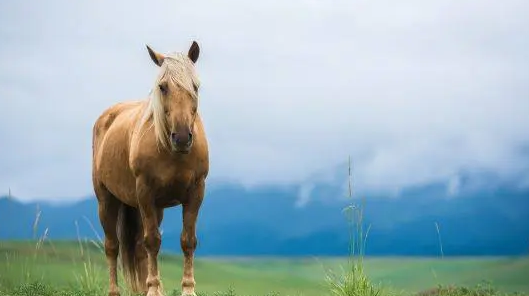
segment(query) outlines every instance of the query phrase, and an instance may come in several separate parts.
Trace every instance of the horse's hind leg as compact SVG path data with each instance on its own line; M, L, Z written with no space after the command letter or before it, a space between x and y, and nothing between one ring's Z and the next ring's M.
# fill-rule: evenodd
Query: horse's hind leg
M118 213L121 202L116 199L107 189L102 186L95 186L95 190L98 201L99 218L105 235L105 240L104 247L109 270L109 296L120 296L117 278L117 260L119 252L119 243L117 233L117 225Z

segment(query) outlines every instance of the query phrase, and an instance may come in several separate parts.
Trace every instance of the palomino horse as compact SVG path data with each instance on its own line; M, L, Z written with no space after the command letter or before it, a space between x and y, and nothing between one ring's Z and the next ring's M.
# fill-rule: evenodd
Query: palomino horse
M209 168L209 158L208 145L198 107L198 95L199 81L194 67L199 55L199 45L194 41L187 54L175 53L166 56L156 52L147 46L150 57L160 70L148 99L143 101L119 103L105 110L96 121L93 130L93 184L99 207L99 218L105 234L105 251L109 269L109 296L120 296L117 280L117 262L119 253L125 278L133 292L141 292L151 296L163 296L157 258L161 243L160 226L165 208L182 204L183 224L180 240L184 257L182 285L182 295L195 295L195 286L193 262L197 242L196 233L196 221L204 195L205 183Z

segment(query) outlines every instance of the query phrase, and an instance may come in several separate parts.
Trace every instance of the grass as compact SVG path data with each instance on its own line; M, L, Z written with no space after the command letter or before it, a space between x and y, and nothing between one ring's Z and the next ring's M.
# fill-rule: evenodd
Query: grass
M90 242L83 241L83 254L77 242L43 241L37 251L33 242L0 242L0 296L59 295L97 295L103 295L107 286L107 271L104 256L100 250ZM383 296L400 292L409 295L441 286L474 287L488 279L499 293L513 293L517 291L529 295L529 258L509 258L501 257L479 258L455 258L445 257L444 259L432 258L367 258L363 260L365 276L372 282L384 287ZM269 295L273 292L278 292L280 296L291 295L318 296L330 295L329 283L325 280L329 270L340 271L340 266L347 266L349 260L345 258L200 258L196 259L196 270L197 290L211 296L218 291L228 292L231 286L238 295ZM182 259L180 255L164 254L161 258L161 272L165 290L169 292L178 291L182 272ZM34 294L38 289L43 289L51 293Z
M406 258L400 257L368 258L364 256L365 245L369 232L369 227L363 227L363 207L354 204L352 199L351 170L349 165L349 195L352 203L344 209L350 228L349 256L344 258L216 258L198 257L194 265L198 296L294 296L298 295L311 296L498 296L529 295L529 257L510 258L502 257L457 258L444 256L439 225L435 223L440 245L440 258ZM0 296L85 296L106 295L108 279L106 263L100 237L97 241L78 238L77 242L48 240L48 228L39 237L36 232L41 212L37 211L34 227L34 241L0 241ZM182 256L163 253L159 256L162 279L167 296L180 296L179 288L182 272ZM122 284L122 296L129 295Z
M351 201L350 205L344 209L349 223L349 239L350 243L348 260L346 269L342 268L340 276L336 274L330 270L325 278L329 286L330 293L335 296L379 296L383 293L387 295L392 294L380 285L374 284L367 275L365 271L364 257L365 251L365 242L368 235L369 227L364 236L363 213L363 208L353 204L352 197L351 164L349 157L348 178L348 196Z

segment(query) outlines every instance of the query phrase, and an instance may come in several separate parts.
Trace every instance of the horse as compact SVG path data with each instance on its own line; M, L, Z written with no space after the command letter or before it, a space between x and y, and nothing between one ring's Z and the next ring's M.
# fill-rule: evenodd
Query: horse
M103 111L95 121L92 138L92 181L98 204L98 216L104 232L104 247L109 275L108 296L120 296L117 276L118 256L124 278L132 292L150 296L164 296L158 264L158 255L162 240L159 229L165 208L182 205L183 223L180 239L183 256L182 295L196 295L193 262L197 245L196 224L199 212L204 196L206 179L209 171L209 157L208 144L202 120L198 110L200 82L195 67L201 50L194 40L187 53L179 52L164 54L155 51L146 45L150 58L160 70L147 99L117 103Z

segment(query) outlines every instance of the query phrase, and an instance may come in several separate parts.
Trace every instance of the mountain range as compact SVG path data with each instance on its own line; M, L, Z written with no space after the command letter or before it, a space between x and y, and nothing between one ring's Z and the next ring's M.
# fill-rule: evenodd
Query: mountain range
M212 185L208 187L197 225L198 244L197 255L246 256L272 255L277 256L327 256L346 255L348 251L349 228L343 209L351 203L364 206L364 231L369 228L365 251L367 256L441 256L459 256L482 255L523 255L529 253L529 189L506 184L474 187L462 177L457 195L447 193L447 184L433 183L402 190L396 197L380 194L367 194L351 200L344 198L344 185L318 182L309 185L245 187L226 183ZM90 196L79 202L63 204L35 203L22 203L14 197L0 197L0 239L18 240L29 239L40 236L47 227L49 239L77 239L78 235L84 238L103 237L97 214L97 203L95 197ZM180 253L181 207L166 209L162 225L163 235L162 250ZM40 211L37 233L32 232L37 211Z

